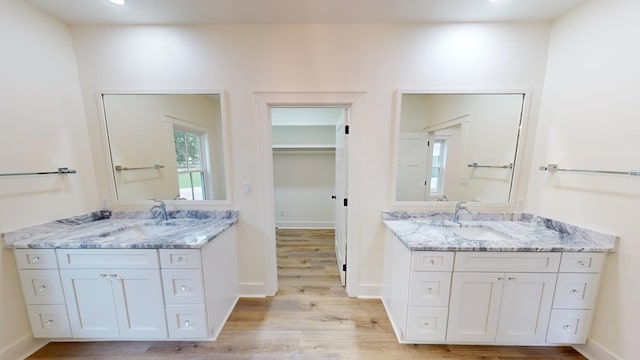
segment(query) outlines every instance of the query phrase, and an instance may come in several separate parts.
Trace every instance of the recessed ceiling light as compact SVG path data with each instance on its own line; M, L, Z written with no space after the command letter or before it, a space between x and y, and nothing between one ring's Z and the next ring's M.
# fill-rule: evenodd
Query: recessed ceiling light
M125 5L125 0L109 0L111 3L119 5Z

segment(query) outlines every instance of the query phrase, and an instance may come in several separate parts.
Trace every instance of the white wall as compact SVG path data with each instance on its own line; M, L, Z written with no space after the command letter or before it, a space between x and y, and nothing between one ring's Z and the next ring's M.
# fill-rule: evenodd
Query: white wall
M222 88L227 91L230 128L232 206L241 212L238 230L240 281L246 294L251 287L256 294L265 294L264 241L274 229L269 219L274 218L268 194L261 193L256 185L252 195L243 195L241 184L246 181L255 185L267 179L257 159L269 148L259 148L259 144L271 144L266 134L256 132L255 91L363 91L367 92L361 112L353 114L350 141L350 182L358 185L350 189L349 227L355 249L349 256L352 266L352 295L377 295L380 289L384 232L379 211L391 208L391 149L393 92L401 88L449 88L498 89L527 88L532 90L532 119L536 119L545 64L549 27L545 24L386 25L233 25L199 26L74 26L72 30L92 144L100 144L95 93L98 89L184 89ZM94 147L100 194L107 194L105 167L99 146Z
M293 154L274 151L273 159L274 175L274 198L276 214L276 225L281 228L334 228L335 213L334 209L336 201L331 199L331 195L335 193L335 152L323 153L308 153L300 152Z
M549 163L557 163L562 167L584 169L625 170L638 169L640 165L640 109L637 90L640 86L640 43L637 38L640 33L640 2L633 0L597 0L587 2L559 20L553 26L534 158L531 164L531 179L526 210L604 232L615 234L621 237L617 252L608 256L603 278L598 307L587 350L605 350L592 358L605 359L616 357L620 359L636 359L640 357L637 336L640 332L640 285L638 281L638 259L640 255L640 229L637 224L640 196L640 179L631 177L560 173L552 174L538 171L536 167Z
M85 213L98 208L98 197L78 77L70 33L66 26L35 9L24 1L6 0L0 2L0 36L2 80L0 86L0 172L52 171L63 165L76 170L78 174L61 176L0 177L0 233L57 219ZM32 338L11 249L0 248L0 359L13 360L43 343Z

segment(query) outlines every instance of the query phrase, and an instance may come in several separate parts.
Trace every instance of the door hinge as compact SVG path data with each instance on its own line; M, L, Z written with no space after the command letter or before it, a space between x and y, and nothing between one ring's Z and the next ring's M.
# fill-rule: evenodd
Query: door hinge
M343 200L343 206L347 207L348 205L348 200L349 199L345 198Z
M347 266L348 265L344 264L342 266L342 271L346 272L347 270Z
M347 136L350 132L350 127L351 126L347 125L343 128L345 129L345 133Z

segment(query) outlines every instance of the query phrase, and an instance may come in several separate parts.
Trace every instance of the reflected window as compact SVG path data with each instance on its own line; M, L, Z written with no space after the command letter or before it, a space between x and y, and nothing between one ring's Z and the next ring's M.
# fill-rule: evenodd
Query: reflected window
M446 161L445 157L446 155L446 141L442 139L436 139L433 142L432 168L431 172L430 191L431 195L434 196L442 195L443 191L444 175L444 165Z
M174 139L176 155L179 190L178 198L189 200L206 200L206 192L205 185L207 182L205 177L208 172L206 168L206 160L204 156L206 145L206 134L195 130L180 126L174 126Z

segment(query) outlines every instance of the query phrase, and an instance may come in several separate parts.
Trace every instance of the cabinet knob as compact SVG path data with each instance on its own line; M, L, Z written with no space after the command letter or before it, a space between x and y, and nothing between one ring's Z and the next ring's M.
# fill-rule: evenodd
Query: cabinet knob
M54 321L50 319L51 320L47 320L45 324L46 327L52 327L50 326L54 325Z
M108 279L109 275L107 274L103 274L105 273L99 275L100 278Z
M425 329L426 328L431 329L432 327L432 326L429 322L425 322L423 325Z
M38 256L31 258L31 263L39 263L41 259L39 256Z
M576 289L572 289L570 292L570 294L577 294L579 291Z
M182 285L180 289L183 293L184 292L188 290L188 287L186 285Z
M570 332L574 329L573 328L571 325L564 325L563 328L565 331Z
M123 279L118 275L116 274L111 274L110 276L112 279L119 280L119 281Z
M585 266L585 261L583 260L578 260L577 263L578 266Z
M503 277L498 277L497 281L498 280L499 281L503 281L506 279Z
M186 327L190 327L191 325L190 321L189 320L185 320L187 321L184 321L184 325L185 329Z
M433 259L430 259L429 263L432 265L435 265L436 263L437 262Z
M41 285L38 289L38 292L43 292L47 290L47 287L45 285Z
M513 281L517 279L514 277L508 277L509 282L510 281Z
M184 262L184 258L182 257L178 257L177 261L180 263L183 263Z

